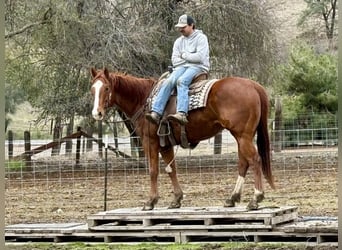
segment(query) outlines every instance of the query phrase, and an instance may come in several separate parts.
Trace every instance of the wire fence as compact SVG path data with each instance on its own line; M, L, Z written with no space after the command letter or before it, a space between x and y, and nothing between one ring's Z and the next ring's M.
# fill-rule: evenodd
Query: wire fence
M59 155L51 156L51 150L47 150L32 157L31 167L27 168L24 161L14 160L5 162L5 224L11 224L22 223L75 222L85 221L88 215L104 210L105 205L108 210L125 207L142 207L149 194L149 174L146 158L116 156L112 151L107 151L108 158L99 152L97 145L93 144L93 151L88 151L83 147L79 164L75 162L75 150L76 140L72 139L73 148L72 152L65 153L64 143ZM273 191L265 181L264 185L266 198L261 206L274 206L293 205L298 206L300 215L314 215L337 216L337 150L336 143L330 143L330 139L317 144L317 138L313 138L311 145L308 140L303 146L301 138L294 147L286 147L286 142L282 142L283 148L280 152L272 152L272 163L277 189ZM222 206L234 188L237 175L237 144L229 132L222 132L222 154L213 154L215 145L213 138L202 142L193 150L175 147L176 159L178 166L179 179L185 195L182 206ZM159 189L160 199L156 207L167 207L172 199L172 187L167 174L164 170L165 164L161 162L159 181ZM242 201L238 205L245 206L253 194L253 170L249 169L247 176ZM132 155L132 150L129 137L118 137L118 149L126 155ZM15 139L13 143L14 156L24 153L24 141ZM32 149L52 140L32 140ZM114 138L110 137L107 144L114 146ZM326 129L327 133L338 133L336 129ZM8 142L6 142L6 157L8 157ZM86 144L86 139L82 137L82 144ZM296 131L296 133L307 133L307 131ZM105 191L105 183L106 177L108 184Z

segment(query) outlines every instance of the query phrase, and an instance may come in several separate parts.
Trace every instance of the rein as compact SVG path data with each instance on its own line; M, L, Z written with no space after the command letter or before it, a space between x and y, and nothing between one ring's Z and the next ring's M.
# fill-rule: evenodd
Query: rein
M132 123L135 123L138 119L143 113L147 104L144 105L140 108L138 110L130 119Z
M148 107L148 101L151 96L153 93L153 91L158 82L159 81L155 81L152 86L151 91L147 99L146 98L145 104L140 107L142 108L139 108L135 114L130 118L129 118L133 124L134 123L138 120L138 119L144 112ZM135 131L136 127L134 130Z
M127 120L130 120L132 124L136 123L139 118L144 114L144 112L148 107L148 100L152 93L154 89L158 82L159 81L155 81L152 86L150 94L146 101L144 105L143 105L134 113L132 117L128 117L126 114ZM110 88L107 95L106 96L105 107L107 110L110 106L111 101L112 99L113 81L114 80L119 80L110 78L108 80ZM130 136L133 135L137 128L138 127L133 125L134 129L132 133L130 133ZM106 79L102 79L102 81L106 82ZM125 122L125 120L123 120L119 122ZM97 79L103 78L100 76Z

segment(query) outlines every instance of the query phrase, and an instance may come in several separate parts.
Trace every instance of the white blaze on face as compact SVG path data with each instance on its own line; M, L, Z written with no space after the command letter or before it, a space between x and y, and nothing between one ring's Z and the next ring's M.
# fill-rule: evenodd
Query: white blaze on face
M103 82L99 80L98 80L93 84L92 88L94 89L94 103L92 113L92 117L93 115L94 119L98 120L103 118L102 115L99 115L99 110L98 112L99 104L99 100L100 90L103 85Z

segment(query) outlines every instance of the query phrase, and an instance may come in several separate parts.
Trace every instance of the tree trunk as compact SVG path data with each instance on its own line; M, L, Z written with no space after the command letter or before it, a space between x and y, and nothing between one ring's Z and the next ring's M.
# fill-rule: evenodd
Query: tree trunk
M56 117L55 120L55 125L53 129L53 141L59 141L61 137L61 117ZM60 144L57 144L56 146L52 148L51 156L58 155L60 152Z
M74 116L72 116L69 121L69 123L67 127L67 136L72 134L73 133L74 121ZM72 147L73 145L72 140L68 140L66 143L66 155L71 155L72 153Z

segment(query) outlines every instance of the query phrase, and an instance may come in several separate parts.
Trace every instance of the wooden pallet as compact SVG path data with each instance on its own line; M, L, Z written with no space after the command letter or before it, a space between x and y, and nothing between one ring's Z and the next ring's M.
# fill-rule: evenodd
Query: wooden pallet
M149 211L143 211L139 208L118 209L109 211L100 212L96 214L88 216L87 220L90 230L99 231L137 231L160 230L213 230L217 231L222 230L270 230L277 225L287 222L293 221L297 219L297 207L290 206L284 207L263 207L257 210L248 211L243 207L223 208L225 207L209 207L205 208L189 207L171 210L166 208L159 208Z
M138 242L149 242L160 243L165 242L184 243L191 242L195 243L210 242L288 242L311 244L315 245L320 244L337 245L338 239L337 226L332 228L332 232L320 232L319 227L316 227L316 233L310 232L295 232L304 227L310 227L305 222L301 223L300 227L296 230L296 223L290 222L282 226L276 227L271 231L219 231L197 230L167 230L157 231L151 230L143 232L125 231L90 231L87 224L75 223L51 224L18 224L5 227L5 239L7 243L14 242L70 242L74 241L93 242L121 243ZM287 232L286 227L292 228L294 232ZM326 228L325 224L321 223L322 228Z
M284 232L289 233L326 233L324 232L337 233L338 231L338 220L336 219L329 219L329 220L322 218L324 219L300 220L290 224L284 225L281 227Z
M77 241L116 242L120 243L137 242L174 242L178 243L195 242L224 242L228 241L253 242L311 242L315 244L327 243L332 244L337 244L337 235L338 228L337 221L298 221L297 212L297 207L284 206L286 207L265 207L255 211L247 211L242 207L230 208L217 207L199 208L191 207L176 209L157 208L151 211L143 211L139 208L118 209L99 213L88 216L88 223L35 224L18 224L5 227L5 242L32 241L51 241L58 242Z

